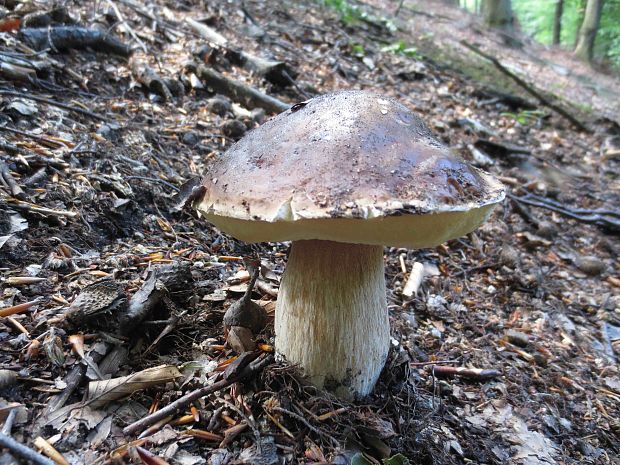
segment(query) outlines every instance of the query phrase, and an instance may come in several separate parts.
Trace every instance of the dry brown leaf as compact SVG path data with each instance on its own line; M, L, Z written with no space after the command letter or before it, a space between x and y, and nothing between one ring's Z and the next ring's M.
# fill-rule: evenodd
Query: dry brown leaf
M163 365L162 366L154 367L138 372L128 376L101 381L96 381L89 383L87 400L90 401L90 405L96 407L102 406L109 402L129 395L137 391L153 386L167 383L183 376L175 366Z

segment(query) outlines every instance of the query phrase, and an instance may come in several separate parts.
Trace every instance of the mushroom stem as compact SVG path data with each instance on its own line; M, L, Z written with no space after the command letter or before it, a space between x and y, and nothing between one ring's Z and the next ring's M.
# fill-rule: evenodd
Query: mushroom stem
M385 363L389 347L389 322L387 310L382 246L351 244L319 240L302 240L293 242L285 274L282 281L277 301L275 322L276 340L276 350L291 362L299 365L312 384L320 388L325 387L340 397L347 398L361 397L371 392Z

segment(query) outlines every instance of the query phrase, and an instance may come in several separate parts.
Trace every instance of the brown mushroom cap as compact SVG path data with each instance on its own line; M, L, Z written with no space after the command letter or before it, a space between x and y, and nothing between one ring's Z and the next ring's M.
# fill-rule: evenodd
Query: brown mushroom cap
M429 247L470 232L485 220L494 205L505 197L503 186L492 176L462 161L432 136L431 132L417 116L395 100L367 91L343 91L321 96L294 106L249 133L212 164L203 182L204 195L196 204L197 209L221 230L247 242L321 239L342 242L413 247Z

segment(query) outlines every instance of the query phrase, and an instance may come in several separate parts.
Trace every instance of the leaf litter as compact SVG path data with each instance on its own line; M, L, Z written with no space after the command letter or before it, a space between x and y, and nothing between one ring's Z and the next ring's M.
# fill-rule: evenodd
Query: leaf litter
M620 400L618 365L620 322L617 230L612 226L619 195L612 126L599 120L596 134L577 133L560 117L513 106L515 101L429 59L404 31L385 26L390 12L362 4L359 11L370 12L350 21L319 3L250 2L208 5L134 0L118 2L73 2L61 16L42 3L15 2L7 17L47 16L51 27L66 27L67 17L87 28L112 28L120 12L125 21L111 33L137 50L131 63L114 55L124 47L71 50L48 48L36 52L14 32L0 38L0 62L17 55L30 81L15 81L15 72L2 85L1 162L7 166L0 178L0 365L5 372L0 390L0 415L11 438L43 453L55 450L71 463L101 464L130 457L145 463L368 463L618 463ZM258 126L275 106L296 104L318 93L347 88L382 89L422 115L436 134L463 156L500 176L513 194L478 232L430 250L386 249L392 344L390 358L374 394L362 403L346 403L314 389L297 376L295 368L269 358L273 345L273 307L286 256L287 244L244 245L222 235L188 210L177 210L175 195L184 182L199 175L244 132ZM238 355L227 344L223 315L246 293L267 312L267 327L251 333L254 360ZM223 386L130 435L122 430L170 405L182 396L217 383ZM280 71L275 82L236 56L232 43L247 56L263 58ZM226 95L230 80L258 90L278 101ZM255 287L249 287L250 271L239 258L253 257L263 261ZM209 43L189 19L226 37L225 44ZM170 376L131 382L163 365ZM98 406L85 398L90 384L105 402ZM500 374L486 378L476 369ZM202 72L206 65L221 74Z

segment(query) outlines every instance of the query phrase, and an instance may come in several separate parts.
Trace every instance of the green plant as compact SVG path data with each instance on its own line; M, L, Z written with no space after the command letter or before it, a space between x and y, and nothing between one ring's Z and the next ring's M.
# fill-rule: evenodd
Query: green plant
M406 56L412 58L417 58L419 55L417 49L414 47L408 47L403 40L399 40L399 41L384 47L380 50L383 52L389 52Z
M358 6L357 5L353 5L346 0L319 0L319 3L338 12L341 21L347 25L352 25L361 21L373 24L384 28L391 33L395 33L398 29L393 21L385 17L380 18L370 14Z
M502 116L513 119L517 122L522 125L527 125L531 124L541 117L545 116L545 112L541 110L524 110L517 113L505 112L501 113L501 117Z
M354 56L359 57L364 57L366 53L363 45L358 43L351 43L350 46L351 51Z
M325 6L330 8L338 12L341 21L346 24L352 24L361 20L367 14L357 6L351 4L346 0L321 0L321 3Z

